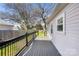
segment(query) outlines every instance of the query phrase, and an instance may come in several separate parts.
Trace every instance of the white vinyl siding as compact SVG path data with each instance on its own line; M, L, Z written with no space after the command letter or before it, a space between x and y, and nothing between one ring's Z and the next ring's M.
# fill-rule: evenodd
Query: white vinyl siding
M51 35L52 37L52 41L55 46L61 54L62 55L68 55L66 56L70 55L74 55L72 56L78 55L79 57L79 4L75 3L77 4L69 4L58 14L57 15L54 19L52 19L51 23L53 26L53 34ZM63 33L59 33L61 32L57 31L57 19L59 19L59 17L64 13L65 13L64 26L65 24L64 29L65 34ZM49 24L49 26L50 26L50 25Z

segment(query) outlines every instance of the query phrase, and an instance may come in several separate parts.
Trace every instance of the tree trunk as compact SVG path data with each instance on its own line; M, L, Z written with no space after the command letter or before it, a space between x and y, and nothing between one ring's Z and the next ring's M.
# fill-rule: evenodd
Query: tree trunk
M45 25L44 24L45 30L47 29L46 26L45 18L43 18L43 21Z
M46 32L47 28L46 23L44 18L43 17L43 21L45 25L44 24L45 31L44 32L44 36L46 36Z

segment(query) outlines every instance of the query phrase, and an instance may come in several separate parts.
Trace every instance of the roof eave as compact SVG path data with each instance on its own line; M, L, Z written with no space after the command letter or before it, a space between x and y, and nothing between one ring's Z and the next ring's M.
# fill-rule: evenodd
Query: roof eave
M50 20L53 20L58 13L68 5L68 3L58 3L53 10L52 13L47 20L47 24L48 24L52 21Z

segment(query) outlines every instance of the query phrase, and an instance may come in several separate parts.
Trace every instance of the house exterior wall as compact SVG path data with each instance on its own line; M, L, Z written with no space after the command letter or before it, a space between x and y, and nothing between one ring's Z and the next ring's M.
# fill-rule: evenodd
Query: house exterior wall
M13 30L13 27L15 26L11 25L8 25L0 24L0 30Z
M61 55L68 56L72 55L70 56L74 55L72 56L78 55L79 57L79 4L68 4L59 14L58 13L54 19L52 19L52 20L48 26L48 31L49 37L52 41L56 48L57 48ZM61 32L57 31L57 20L63 13L65 17L63 18L65 19L64 22L65 20L64 25L64 32ZM53 28L53 33L51 34L50 30L51 32L51 23L53 25L52 30Z

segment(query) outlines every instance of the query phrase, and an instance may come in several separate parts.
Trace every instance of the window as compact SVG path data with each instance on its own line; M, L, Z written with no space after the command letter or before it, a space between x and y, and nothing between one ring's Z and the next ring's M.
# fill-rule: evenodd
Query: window
M63 17L60 17L57 21L57 31L63 31Z

